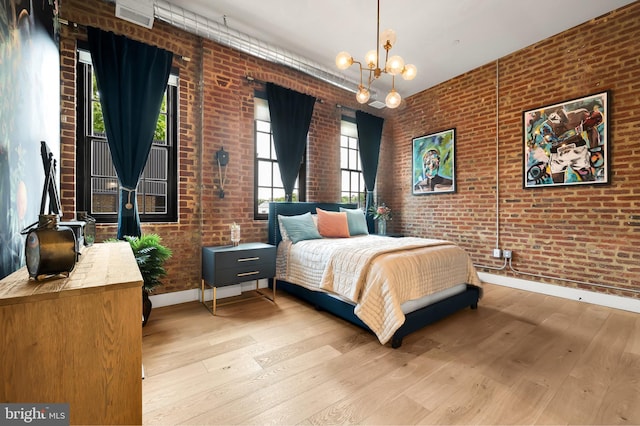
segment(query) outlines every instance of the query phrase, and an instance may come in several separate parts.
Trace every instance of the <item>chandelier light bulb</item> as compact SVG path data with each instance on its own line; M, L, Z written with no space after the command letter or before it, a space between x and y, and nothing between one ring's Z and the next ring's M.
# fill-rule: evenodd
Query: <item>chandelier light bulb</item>
M396 75L402 72L404 68L404 62L403 58L397 55L393 55L395 56L390 57L387 62L386 65L386 70L389 74Z
M412 80L416 77L417 73L417 69L415 65L411 64L407 64L402 71L402 76L404 80Z
M336 57L336 66L341 70L345 70L350 67L353 63L353 59L349 53L345 51L341 51Z
M366 53L365 58L365 64L366 62L368 68L370 69L374 69L376 68L377 60L377 54L376 50L371 50Z
M396 41L396 35L395 31L391 29L387 29L380 34L380 38L379 40L380 46L381 46L387 50L388 50L395 45Z
M370 92L365 88L361 85L360 84L358 92L356 94L356 99L360 104L364 104L365 103L369 100L370 96Z
M394 89L392 89L386 97L385 99L385 103L388 108L392 109L396 108L400 105L401 101L401 97L398 92Z

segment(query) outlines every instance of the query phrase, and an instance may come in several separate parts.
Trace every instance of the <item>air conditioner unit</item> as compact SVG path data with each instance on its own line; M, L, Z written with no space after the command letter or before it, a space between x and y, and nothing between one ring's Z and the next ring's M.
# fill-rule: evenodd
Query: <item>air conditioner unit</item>
M154 5L153 0L116 0L115 16L125 20L142 26L151 29L154 21Z

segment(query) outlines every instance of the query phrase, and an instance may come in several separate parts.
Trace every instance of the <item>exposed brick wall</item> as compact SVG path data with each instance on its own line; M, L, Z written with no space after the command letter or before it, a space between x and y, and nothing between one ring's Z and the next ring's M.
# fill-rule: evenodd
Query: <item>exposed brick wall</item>
M488 64L407 99L397 111L368 111L386 116L380 159L378 189L382 199L395 210L390 229L414 235L455 240L470 252L475 263L500 266L491 256L499 225L500 247L513 250L515 269L576 280L640 289L640 227L628 225L639 222L640 176L635 173L639 124L636 112L639 106L640 4L636 3L499 60L498 152L499 192L496 200L496 63ZM65 0L61 5L61 18L83 25L91 25L173 51L180 74L179 222L174 224L143 224L143 232L157 232L175 253L167 265L169 274L160 293L200 287L200 246L228 243L228 225L234 221L241 224L243 241L266 241L266 222L253 220L254 145L253 134L253 91L264 90L264 80L318 97L309 133L307 200L338 201L340 196L339 153L340 104L353 108L359 107L352 94L288 68L262 61L156 21L151 31L115 18L113 4L95 0ZM522 190L522 111L606 89L612 90L612 111L610 119L612 185L604 187L569 187ZM456 151L457 193L412 197L410 179L412 138L452 127L457 131ZM61 40L61 195L64 212L75 212L75 155L76 149L75 108L75 41L87 39L85 29L63 26ZM218 173L214 155L223 146L230 154L224 200L218 197ZM99 238L114 237L115 226L99 226ZM575 284L560 281L538 280L568 286Z
M151 31L114 17L114 4L95 0L65 0L61 5L60 17L80 26L63 26L61 37L61 79L62 107L61 176L62 182L61 197L65 216L72 219L75 210L76 96L76 40L86 40L85 26L93 26L172 51L175 55L173 64L179 71L179 223L163 224L144 223L141 228L144 233L158 233L175 254L167 263L168 275L158 293L199 288L201 276L201 246L207 245L229 244L229 224L236 222L241 225L242 241L267 241L267 223L253 219L254 151L253 122L253 99L255 90L264 90L264 82L268 81L317 97L309 135L307 182L307 200L336 202L340 200L339 130L342 110L336 108L337 103L352 108L358 107L353 94L291 69L261 60L187 33L156 20ZM218 195L219 179L215 154L223 146L230 156L223 200ZM116 226L98 225L98 241L116 236ZM245 76L252 76L256 81L248 81ZM379 110L371 110L375 115L382 115Z
M532 274L541 274L571 280L640 290L640 183L638 142L640 95L640 1L593 20L408 98L394 116L392 122L393 149L385 146L392 154L391 162L381 159L380 176L395 176L394 180L379 180L380 190L396 213L393 223L394 228L409 235L451 239L467 249L476 264L500 266L501 262L491 257L499 225L499 246L514 251L513 265L516 270ZM611 185L582 186L529 189L522 189L523 134L522 111L605 90L611 90L609 122ZM411 150L412 138L452 127L456 128L456 170L457 192L453 194L411 196ZM634 293L597 288L571 282L535 278L509 272L495 272L530 280L637 297ZM496 81L499 88L498 115L498 149L496 154ZM500 175L496 182L496 156ZM497 182L500 190L496 202Z

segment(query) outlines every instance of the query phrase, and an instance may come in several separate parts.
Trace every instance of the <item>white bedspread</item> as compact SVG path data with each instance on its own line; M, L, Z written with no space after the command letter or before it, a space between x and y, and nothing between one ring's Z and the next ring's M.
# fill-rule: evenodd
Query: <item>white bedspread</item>
M332 292L355 303L355 314L376 333L381 343L386 343L404 322L405 318L401 308L402 303L464 283L481 286L481 282L469 257L464 250L449 241L417 238L393 238L370 235L341 239L326 239L301 241L295 244L288 242L281 243L278 248L277 278L315 290Z

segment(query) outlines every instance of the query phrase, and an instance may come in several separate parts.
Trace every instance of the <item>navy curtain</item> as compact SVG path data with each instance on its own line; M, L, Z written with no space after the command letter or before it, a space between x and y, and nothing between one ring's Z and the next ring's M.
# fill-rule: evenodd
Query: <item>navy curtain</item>
M93 67L98 85L106 132L114 166L120 183L120 204L118 214L118 239L128 236L141 236L141 231L136 199L136 188L150 152L157 121L171 68L173 53L119 36L112 33L89 27L87 31Z
M285 192L286 201L291 201L292 193L300 168L305 150L308 132L316 99L311 96L296 92L292 90L278 86L272 83L266 83L267 98L269 106L271 125L274 140L274 144L281 176Z
M370 232L373 232L374 224L372 216L369 212L369 208L373 205L373 192L375 185L379 159L379 153L384 119L372 115L361 111L356 111L356 122L358 137L359 150L362 168L363 177L367 191L366 198L366 202L367 222Z

